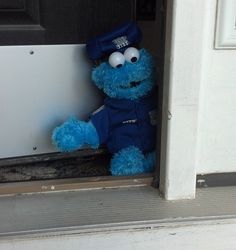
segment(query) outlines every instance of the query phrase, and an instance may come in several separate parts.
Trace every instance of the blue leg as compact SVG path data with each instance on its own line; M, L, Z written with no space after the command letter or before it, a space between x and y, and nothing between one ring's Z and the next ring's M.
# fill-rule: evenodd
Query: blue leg
M156 161L156 152L154 151L152 152L151 152L145 155L144 166L144 173L148 173L153 172L155 167Z
M156 154L154 151L149 153L144 156L142 152L136 147L132 146L123 149L114 155L111 161L111 171L112 175L117 176L132 175L153 172L155 167L156 161Z
M54 145L62 151L67 151L65 152L73 151L79 149L84 146L88 145L93 148L98 148L99 144L99 138L96 130L92 123L90 122L87 123L83 121L80 121L73 117L69 119L64 123L60 126L54 129L52 136L52 141Z
M118 153L114 154L114 155L111 161L111 171L112 175L116 176L131 175L140 174L144 172L144 166L143 162L145 161L145 158L141 151L136 147L132 146L130 146L119 151Z

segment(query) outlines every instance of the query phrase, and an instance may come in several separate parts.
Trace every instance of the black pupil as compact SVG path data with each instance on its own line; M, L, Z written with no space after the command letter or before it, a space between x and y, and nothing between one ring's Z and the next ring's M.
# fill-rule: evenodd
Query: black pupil
M137 57L132 57L131 60L131 62L136 62L137 61Z
M122 67L122 64L119 64L115 67L118 68Z

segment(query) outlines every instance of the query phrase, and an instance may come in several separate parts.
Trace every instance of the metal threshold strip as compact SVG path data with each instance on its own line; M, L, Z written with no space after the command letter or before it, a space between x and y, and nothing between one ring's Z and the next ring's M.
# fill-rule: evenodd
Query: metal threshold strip
M158 194L157 190L149 186L133 187L90 190L63 192L34 194L28 195L4 196L0 198L0 239L4 239L14 237L28 237L85 233L90 233L99 231L132 229L157 227L174 226L185 223L189 224L198 223L209 220L219 221L220 220L236 220L236 187L218 187L214 188L198 189L195 200L172 201L164 201Z
M109 188L128 187L133 186L131 187L138 186L151 186L153 179L153 174L142 174L144 175L128 176L122 176L118 177L112 176L85 177L81 178L73 178L57 179L37 181L13 182L0 184L0 196L7 195L14 195L31 193L54 192L66 191L79 190L88 190Z

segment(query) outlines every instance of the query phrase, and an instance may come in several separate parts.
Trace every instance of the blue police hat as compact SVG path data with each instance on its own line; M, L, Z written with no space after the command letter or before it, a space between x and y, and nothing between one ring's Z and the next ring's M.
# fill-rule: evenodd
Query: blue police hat
M115 51L123 52L127 47L133 46L141 41L142 37L142 33L140 29L135 22L128 22L107 33L97 37L88 41L87 42L86 47L88 55L92 60L97 60L102 58L110 54Z

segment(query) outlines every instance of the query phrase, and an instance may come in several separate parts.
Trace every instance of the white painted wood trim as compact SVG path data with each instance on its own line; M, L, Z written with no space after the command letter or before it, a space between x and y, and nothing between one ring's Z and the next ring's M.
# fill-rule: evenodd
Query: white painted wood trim
M236 1L234 0L218 0L217 11L216 25L215 44L215 48L218 49L236 49Z
M165 61L163 106L162 129L161 162L160 189L165 199L169 200L184 199L190 199L195 197L196 173L195 168L197 136L198 105L199 99L199 89L201 76L202 48L203 33L204 31L205 1L201 0L175 0L168 1L167 14Z

